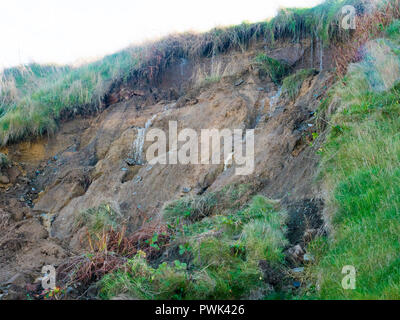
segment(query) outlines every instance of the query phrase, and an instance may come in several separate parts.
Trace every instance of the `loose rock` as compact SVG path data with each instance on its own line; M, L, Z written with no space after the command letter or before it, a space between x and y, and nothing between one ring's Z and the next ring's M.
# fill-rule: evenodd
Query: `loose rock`
M10 183L10 181L7 176L2 175L1 177L0 175L0 183L2 184L6 184Z

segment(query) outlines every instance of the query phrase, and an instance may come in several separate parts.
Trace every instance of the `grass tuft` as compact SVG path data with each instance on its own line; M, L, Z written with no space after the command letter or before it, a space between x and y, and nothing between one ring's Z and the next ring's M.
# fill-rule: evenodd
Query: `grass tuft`
M260 53L255 59L256 64L257 63L260 68L260 70L266 73L276 85L280 84L283 78L290 72L291 68L283 61L279 61L270 57L266 56L264 53Z
M314 69L301 69L296 72L296 73L289 76L283 79L282 84L282 92L283 94L287 94L291 100L295 100L295 99L298 95L305 80L310 77L315 75L318 72Z
M76 215L74 223L75 228L80 228L84 226L88 228L89 233L92 235L99 235L103 233L112 230L118 230L121 225L121 216L117 212L113 210L109 204L103 204L98 207L89 209L81 212Z

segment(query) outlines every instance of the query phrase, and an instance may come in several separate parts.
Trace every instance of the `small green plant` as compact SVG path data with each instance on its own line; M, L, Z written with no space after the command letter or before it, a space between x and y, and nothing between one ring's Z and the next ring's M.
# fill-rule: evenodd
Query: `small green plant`
M157 250L160 250L160 245L162 245L163 244L159 242L159 237L158 233L154 233L150 240L145 240L145 244L146 242L151 247Z
M275 84L280 84L283 78L289 73L291 68L290 68L288 64L282 61L279 61L270 57L263 53L258 54L255 59L256 64L260 67L260 69L268 75Z
M214 75L216 76L207 76L204 80L203 84L207 85L210 84L216 83L220 81L221 80L221 76Z
M98 236L105 231L112 230L110 229L117 230L121 225L121 216L115 211L112 208L109 204L103 204L98 207L89 209L85 211L76 214L74 224L76 229L85 226L87 227L91 235Z
M318 73L315 69L302 69L300 70L299 70L294 74L287 77L283 79L282 84L282 92L283 94L287 94L291 100L294 100L298 95L303 84L306 79Z
M179 245L179 253L180 255L184 255L186 253L190 253L192 250L192 248L189 243L187 243Z
M386 32L388 36L395 39L399 37L400 33L400 21L399 19L395 19L386 29Z
M172 202L167 204L163 209L165 218L169 223L173 223L177 224L184 220L191 221L195 221L205 217L211 215L217 204L217 197L215 193L207 193L201 196L193 197L186 197Z

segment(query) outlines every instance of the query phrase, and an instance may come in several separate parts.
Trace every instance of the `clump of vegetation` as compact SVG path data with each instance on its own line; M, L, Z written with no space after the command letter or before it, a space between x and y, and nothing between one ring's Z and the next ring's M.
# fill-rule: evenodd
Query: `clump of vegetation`
M295 73L283 79L282 84L282 92L283 94L287 94L290 99L293 100L297 97L303 84L306 79L318 73L315 69L302 69L300 70L299 70Z
M224 211L237 209L249 200L252 192L252 187L248 184L242 184L238 185L228 185L216 192L209 192L196 196L190 196L175 200L166 204L163 209L165 219L168 223L172 223L177 220L184 222L188 221L193 222L200 220L215 213L217 210L224 210Z
M203 85L207 85L220 82L220 81L222 77L217 75L213 76L209 76L205 77L204 81L200 84L200 86Z
M79 228L85 226L88 230L91 235L97 235L101 234L105 231L107 232L110 230L117 230L121 228L122 223L120 214L113 210L109 204L103 204L98 207L89 209L78 213L75 217L75 228Z
M117 270L125 265L138 254L142 254L147 256L148 260L152 261L157 259L165 249L169 242L169 235L166 226L155 221L148 222L134 232L128 232L125 223L121 218L120 215L107 204L78 213L75 218L75 228L80 228L84 226L87 228L86 239L81 238L87 248L87 252L84 254L73 256L65 260L57 269L57 280L64 289L70 286L78 288L83 295L90 284L98 281L106 275Z
M179 247L179 255L190 254L190 266L178 257L172 263L165 261L155 267L150 266L141 252L129 261L125 268L104 277L101 282L102 286L101 297L108 298L123 293L142 299L220 299L241 298L247 295L252 289L265 287L266 283L263 278L263 273L259 266L259 260L267 261L272 265L280 266L284 263L283 258L283 249L286 244L285 233L286 213L277 210L277 203L260 196L256 196L247 207L230 214L215 214L211 216L202 215L202 219L194 222L188 221L184 224L177 224L170 228L172 233L170 247ZM181 203L176 202L177 208L174 212L182 212ZM171 210L165 213L169 220Z
M6 143L33 136L37 136L56 131L58 120L75 115L91 113L101 107L102 101L112 82L131 72L138 62L137 57L133 54L133 50L126 50L112 56L108 56L102 60L77 68L50 68L40 69L36 64L4 71L1 82L0 102L1 113L0 122L0 144L5 145Z
M261 53L255 58L255 62L259 65L260 69L268 75L275 84L280 84L283 78L289 73L291 69L290 66L283 61L279 61L270 57L269 57L263 53Z
M316 258L316 263L310 268L319 289L314 292L317 297L325 299L400 299L400 261L398 256L399 246L400 218L399 214L400 202L400 141L399 137L400 127L400 86L398 81L384 92L379 91L375 84L369 81L371 69L379 73L384 82L388 73L382 70L393 69L391 54L387 51L386 68L383 60L365 60L351 67L345 79L337 85L333 92L340 97L340 109L330 118L330 131L322 153L322 178L328 190L332 190L328 200L328 209L330 221L330 228L334 236L330 241L318 239L310 247ZM344 276L341 272L343 267L348 265L354 266L356 270L356 286L354 290L344 290L340 284ZM397 21L394 26L388 29L394 31Z
M398 36L400 33L400 20L396 19L386 28L386 32L388 36L394 38L398 38Z
M201 219L207 216L211 215L217 204L217 197L215 193L207 193L203 195L195 197L186 197L169 203L164 207L165 219L170 222L179 219L183 219L191 221L196 221Z

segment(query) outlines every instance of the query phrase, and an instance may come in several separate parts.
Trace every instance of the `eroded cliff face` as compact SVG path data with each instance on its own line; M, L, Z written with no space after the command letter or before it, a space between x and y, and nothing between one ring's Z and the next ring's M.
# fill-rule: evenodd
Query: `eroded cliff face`
M196 62L182 60L172 67L157 84L127 85L115 89L108 99L109 107L95 117L79 118L62 124L57 135L37 141L10 146L5 151L13 161L11 183L3 184L0 197L6 228L13 231L13 237L3 243L0 252L0 283L9 288L13 276L17 275L22 283L32 283L35 277L39 276L41 267L46 264L57 264L70 255L84 252L87 246L85 227L78 231L74 227L75 214L107 202L120 215L132 234L150 219L160 219L160 210L166 202L185 196L219 190L229 185L247 184L251 186L251 194L262 194L279 201L288 208L291 218L289 223L290 241L294 244L298 243L304 230L304 216L317 214L322 206L321 195L314 181L318 158L311 134L316 131L315 111L334 79L329 70L329 58L322 64L323 70L305 80L297 97L293 101L253 65L254 57L261 51L286 61L296 69L320 65L320 61L312 55L309 41L298 44L284 44L272 50L266 49L263 43L243 53L233 53ZM146 130L157 128L168 132L169 121L177 121L178 129L191 128L200 134L200 129L255 129L254 171L251 175L240 176L235 174L236 165L218 165L148 164L144 155L151 142L142 142ZM218 77L218 81L206 81L213 77ZM327 51L321 53L326 57L330 55Z

